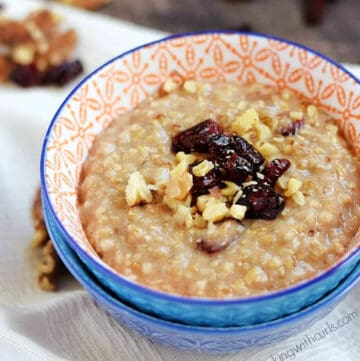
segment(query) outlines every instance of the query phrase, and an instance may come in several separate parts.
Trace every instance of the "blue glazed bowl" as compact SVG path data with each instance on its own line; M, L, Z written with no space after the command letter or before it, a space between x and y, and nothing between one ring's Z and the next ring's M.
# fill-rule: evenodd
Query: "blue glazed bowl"
M209 80L226 80L230 81L255 79L282 89L289 89L325 108L331 115L344 114L343 119L338 123L350 143L360 155L360 123L355 102L354 110L349 109L350 103L360 95L360 82L343 68L326 57L302 46L291 42L262 35L218 32L211 33L178 35L135 49L118 56L101 66L79 83L63 102L50 124L43 146L41 162L41 179L43 196L57 231L65 241L102 285L111 290L116 296L139 309L167 320L193 325L218 327L251 325L276 319L295 312L315 302L332 289L351 272L360 259L360 231L355 237L347 253L332 267L311 279L283 290L259 296L219 300L215 299L184 297L165 293L150 289L127 279L105 264L92 248L83 231L77 208L77 189L82 164L86 158L93 139L120 112L131 109L148 94L156 91L161 84L157 83L174 70L185 77L198 79L215 75L219 78ZM335 93L323 92L323 88L334 89L334 83L341 91L340 103ZM320 93L325 94L323 98L318 98ZM285 74L299 74L292 77Z
M44 209L45 218L51 238L60 257L68 269L99 304L106 311L115 319L125 326L158 343L184 350L217 353L234 352L253 347L259 347L282 341L303 331L327 315L346 294L360 282L360 264L332 291L312 305L298 312L271 322L248 326L223 328L204 327L192 326L171 322L156 318L128 306L113 296L112 292L107 291L91 274L67 243L58 229L48 209L45 204Z

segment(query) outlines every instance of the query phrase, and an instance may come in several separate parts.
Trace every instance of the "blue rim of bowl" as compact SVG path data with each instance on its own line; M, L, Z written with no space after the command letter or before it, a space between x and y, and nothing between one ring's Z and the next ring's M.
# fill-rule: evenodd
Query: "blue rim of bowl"
M54 245L57 252L63 256L63 261L68 268L74 272L73 275L80 283L87 285L83 287L93 290L109 303L116 308L120 305L123 310L129 313L146 320L148 322L156 323L173 330L175 328L182 331L189 332L212 334L217 334L220 332L222 335L236 333L236 334L249 332L250 333L256 332L278 326L283 326L291 322L296 319L303 318L314 313L328 304L333 303L344 296L360 282L359 277L355 277L349 282L348 278L352 277L353 273L360 273L360 263L359 261L347 278L341 282L336 288L328 293L318 301L311 305L293 314L282 317L278 319L253 325L225 327L206 327L189 325L168 321L163 319L157 318L133 308L116 299L110 294L94 279L81 261L76 253L66 243L65 245L73 255L74 260L81 268L84 273L78 273L74 270L70 262L64 254L61 248L59 247L55 237ZM45 221L47 221L45 216Z
M57 216L49 198L45 177L45 163L47 151L47 145L52 129L62 110L77 90L86 82L104 68L114 62L138 50L160 43L179 38L211 34L226 35L244 35L266 39L276 40L305 50L321 58L335 66L345 73L351 78L360 86L360 80L341 65L319 52L298 43L284 39L280 37L258 33L253 33L225 30L218 31L192 32L172 35L158 40L141 45L114 57L94 70L82 79L71 91L59 107L52 119L45 136L41 152L40 166L41 186L45 198L49 206L49 210L71 246L79 254L86 258L93 267L99 270L115 281L120 281L128 287L152 297L192 304L201 304L222 306L223 305L238 304L252 302L257 302L289 294L310 286L318 282L336 272L339 267L350 259L360 253L360 247L356 247L354 251L333 267L308 281L304 281L296 285L289 287L284 290L277 291L262 295L243 298L234 298L222 300L211 298L187 297L179 295L166 293L148 288L142 285L129 280L112 270L105 267L98 262L93 257L74 241Z

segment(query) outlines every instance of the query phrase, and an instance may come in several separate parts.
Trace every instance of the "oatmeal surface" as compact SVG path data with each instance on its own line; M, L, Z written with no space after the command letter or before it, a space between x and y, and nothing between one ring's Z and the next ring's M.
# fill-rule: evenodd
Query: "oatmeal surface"
M209 84L188 81L180 87L172 87L160 97L156 95L149 97L134 110L115 119L105 131L97 137L83 168L79 192L79 204L81 221L90 243L105 262L129 279L160 291L191 296L222 298L255 295L283 288L314 276L334 263L346 252L360 224L360 165L347 143L339 133L335 121L312 105L304 103L288 92L279 93L273 88L258 84L218 83ZM253 145L264 156L266 165L274 159L288 159L292 165L277 181L275 188L284 198L286 203L283 211L273 220L247 219L239 207L230 212L231 206L226 201L226 192L231 192L231 184L224 189L212 189L208 196L224 200L220 208L206 210L206 204L191 204L190 190L192 179L187 170L189 163L206 159L200 154L186 155L172 150L171 143L174 135L207 119L212 119L227 132L236 133ZM206 252L199 247L200 242L208 239L217 241L231 237L228 247L215 252ZM286 129L296 126L296 134L286 134ZM208 171L209 162L198 169L199 173Z

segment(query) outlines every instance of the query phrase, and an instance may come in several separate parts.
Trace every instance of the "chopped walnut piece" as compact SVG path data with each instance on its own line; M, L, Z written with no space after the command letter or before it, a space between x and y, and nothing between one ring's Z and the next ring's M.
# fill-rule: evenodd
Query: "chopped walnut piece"
M260 144L260 145L258 148L259 152L265 157L269 157L271 156L279 153L279 149L274 145L270 143L266 142L262 143L264 144Z
M192 175L188 171L188 165L184 159L170 172L170 179L165 191L165 195L169 197L174 199L181 200L185 199L189 193L192 187L193 183Z
M233 204L230 208L229 213L232 217L238 220L241 220L245 218L246 210L247 212L247 207L245 206L240 205L236 204Z
M290 178L289 182L288 183L287 188L284 194L285 194L285 196L289 197L293 195L298 191L299 191L302 185L302 181L299 180L295 178Z
M269 127L263 124L260 123L255 127L257 136L259 140L264 140L270 137L271 135L271 131Z
M175 222L179 224L180 225L185 225L186 228L190 228L193 222L193 220L191 212L191 208L183 205L178 205L176 211L174 215Z
M232 124L232 131L240 135L244 133L259 124L259 116L257 112L254 108L250 108L236 118L235 120Z
M309 120L311 124L315 121L317 120L318 115L318 111L317 107L313 105L309 105L307 108L307 112L308 120Z
M41 261L38 267L38 283L41 288L46 291L51 291L55 290L58 277L65 269L53 246L52 242L49 237L44 221L42 207L40 190L38 190L36 194L32 209L32 216L35 232L31 241L31 246L41 250Z
M38 56L35 61L38 68L42 70L47 69L49 66L61 64L69 59L75 48L77 41L77 36L74 30L71 29L67 31L62 33L56 33L51 35L48 40L49 45L48 49L45 53Z
M212 161L204 160L192 168L192 172L195 176L200 177L201 177L205 176L208 172L214 168L214 164Z
M224 202L218 201L210 201L205 204L205 206L204 210L202 214L202 215L204 219L210 222L215 222L219 221L223 219L229 214L229 210Z
M7 46L12 46L18 43L23 43L31 40L30 34L28 32L25 26L22 22L18 21L8 20L0 22L0 44Z
M21 65L27 65L31 64L34 60L36 51L36 47L33 43L29 42L30 43L22 43L13 47L11 51L11 57L14 62Z
M198 89L198 83L196 81L192 80L187 80L183 85L184 90L189 93L196 93Z
M293 111L289 113L290 118L293 120L299 120L303 119L304 115L303 112L299 111Z
M300 191L295 192L292 196L292 198L295 202L297 204L301 206L305 205L306 201L306 200L302 192Z
M168 76L166 80L161 85L159 88L158 93L160 97L166 96L167 95L172 91L181 86L184 82L184 77L176 71L172 71Z
M133 206L138 205L141 203L150 203L153 199L151 191L144 177L140 172L136 171L131 174L128 181L125 191L126 199L128 206Z
M197 157L195 155L191 154L186 154L185 152L181 151L176 153L176 160L180 163L181 161L185 161L189 165L193 163L197 160Z
M48 33L54 30L54 29L61 21L59 16L47 9L39 9L41 10L34 11L29 14L25 19L25 26L29 25L27 24L31 24L34 26L40 31L45 32L43 33Z
M175 81L170 78L166 80L163 85L163 90L167 93L169 93L174 90L178 88L178 84Z

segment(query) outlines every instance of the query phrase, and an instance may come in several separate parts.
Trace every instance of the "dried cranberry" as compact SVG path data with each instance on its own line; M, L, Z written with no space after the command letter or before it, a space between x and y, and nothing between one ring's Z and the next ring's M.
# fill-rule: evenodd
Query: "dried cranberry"
M55 66L50 67L43 76L42 83L46 85L51 84L62 86L72 80L77 76L83 72L83 68L82 63L78 60L70 62L66 62Z
M210 151L211 158L219 167L223 176L223 179L239 183L244 182L248 177L253 175L264 161L264 159L260 153L250 144L244 139L236 135L217 134L210 139L209 151Z
M283 210L285 205L285 201L283 197L276 191L267 185L261 184L257 184L248 186L243 189L243 193L239 200L238 200L237 204L243 205L247 207L246 218L255 219L262 219L271 220L276 218Z
M18 85L22 87L28 87L32 86L39 85L41 81L41 75L34 64L29 64L31 65L17 65L13 70L10 75L10 80L14 82Z
M193 177L193 185L191 189L192 201L193 206L196 202L197 197L202 196L200 195L208 194L210 189L214 187L218 187L220 188L224 186L222 182L222 178L218 168L216 167L210 170L205 176L199 177L194 175L192 171L193 167L194 167L201 162L195 162L189 166L189 170Z
M189 153L193 151L205 153L209 151L209 142L211 137L215 135L224 132L213 119L208 119L178 134L173 138L172 143L172 150L175 152L184 151L185 153Z
M221 171L223 179L234 182L240 184L248 179L248 177L254 173L254 169L252 164L246 159L240 156L237 153L233 152L226 155L226 157L219 158L215 161Z
M265 169L261 172L264 176L264 178L262 182L268 184L266 185L274 186L278 178L289 168L291 164L289 160L287 159L275 159L266 165Z
M280 131L281 135L286 136L292 136L297 134L300 128L304 126L305 121L304 119L300 119L290 123L289 125L280 129Z
M227 157L234 152L241 157L246 159L252 164L252 168L256 170L264 163L264 159L262 155L249 143L243 138L237 135L232 134L232 135L220 134L212 137L210 141L209 151L214 159L223 157Z

